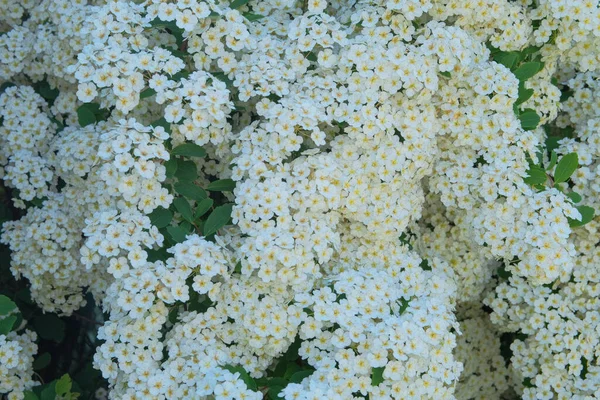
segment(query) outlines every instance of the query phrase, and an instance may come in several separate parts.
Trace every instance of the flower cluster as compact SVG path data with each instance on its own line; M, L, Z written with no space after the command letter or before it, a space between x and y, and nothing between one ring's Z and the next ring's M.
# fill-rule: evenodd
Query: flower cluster
M8 185L17 189L21 200L28 201L49 195L49 187L53 182L53 172L49 167L46 155L49 149L49 143L53 136L55 128L47 112L47 105L43 98L28 86L11 86L0 97L0 117L3 121L0 127L0 164L4 167L0 174ZM23 201L18 201L14 204L25 208Z
M473 303L464 303L463 307L458 310L461 334L457 339L457 345L455 353L457 359L464 364L463 376L457 384L456 399L488 398L500 399L513 385L510 372L506 366L505 361L501 354L501 344L499 335L486 314Z
M108 381L110 399L263 399L275 379L281 399L499 398L512 392L526 399L599 397L600 325L599 224L582 204L600 209L600 149L599 8L596 1L418 0L323 1L263 0L94 1L40 0L13 6L0 0L0 83L11 80L19 84L0 88L0 174L24 217L4 224L1 240L12 248L12 274L30 280L32 297L45 310L68 315L84 304L88 292L109 318L99 330L94 365ZM0 378L0 393L19 393L33 384L29 374L34 336L0 335ZM563 180L557 159L576 151L579 165Z
M33 387L37 383L32 376L32 365L34 360L34 356L37 351L37 346L35 343L37 336L34 331L27 330L22 333L12 332L5 334L0 334L0 393L10 393L7 398L10 400L20 400L24 398L24 391Z

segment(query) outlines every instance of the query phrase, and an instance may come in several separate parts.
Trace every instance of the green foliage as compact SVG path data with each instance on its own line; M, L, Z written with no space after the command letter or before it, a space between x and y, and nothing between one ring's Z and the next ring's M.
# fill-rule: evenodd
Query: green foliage
M15 310L17 307L15 303L8 297L4 295L0 295L0 316L3 316L8 314Z
M543 69L544 64L540 62L529 62L521 64L518 68L516 68L513 73L520 81L525 81L529 79Z
M12 315L10 316L3 318L5 319L0 320L0 335L5 335L9 333L13 328L17 320L17 316L16 315Z
M519 86L518 97L515 103L517 106L523 103L528 100L532 96L534 92L533 89L529 89L525 88L524 83L520 81Z
M83 127L94 124L99 121L106 120L109 111L105 109L101 109L99 104L95 103L85 103L76 109L79 125Z
M193 213L188 201L181 197L179 197L175 199L173 203L177 211L181 214L184 219L190 222L193 222Z
M202 147L192 143L183 143L172 149L171 154L174 155L192 157L199 157L201 158L206 156L206 151Z
M24 394L24 400L39 400L39 398L34 392L30 391L25 391Z
M45 352L37 357L34 361L33 366L34 370L41 370L48 366L50 364L51 360L51 356L49 353Z
M33 323L39 336L47 340L52 340L56 342L60 342L64 339L65 335L65 328L66 330L65 322L60 319L56 314L43 314L33 319Z
M575 171L578 166L578 155L575 153L570 153L565 155L558 161L554 174L554 179L555 183L559 183L567 181Z
M248 0L232 0L230 4L230 8L235 9L237 9L245 5L250 1Z
M566 194L571 200L574 203L579 203L582 199L581 195L576 192L570 192Z
M235 183L233 180L229 179L222 179L210 183L207 187L206 189L210 191L233 191L235 187Z
M178 169L178 160L175 158L171 158L171 159L165 162L164 165L166 170L165 173L166 177L170 179L174 177Z
M56 394L60 396L63 396L70 392L72 387L72 383L70 378L69 376L65 374L57 381L55 386Z
M247 12L246 12L242 14L245 18L252 22L260 19L265 18L265 16L258 14L251 13Z
M231 215L233 204L229 203L215 208L209 216L206 221L204 225L204 235L209 236L215 233L229 222Z
M183 182L178 182L174 184L174 190L181 195L189 199L198 201L202 201L208 197L206 192L201 188L197 186L192 182L185 181Z
M548 177L545 170L539 166L534 164L530 164L529 168L527 171L528 176L524 178L524 182L530 185L544 185L546 182Z
M401 299L397 302L400 306L398 313L398 315L402 315L406 310L408 307L410 303L410 300L407 300L403 298L399 298Z
M496 56L495 54L494 60L499 63L510 69L514 66L517 61L519 57L518 53L516 52L499 52Z
M140 95L140 99L142 99L150 97L156 94L156 92L154 89L150 88L147 88L141 92Z
M168 226L166 229L174 243L179 243L184 242L188 233L180 226Z
M177 162L177 168L174 174L174 176L180 180L188 181L192 181L198 178L198 174L197 167L194 162L189 160L179 159Z
M552 170L556 164L557 162L557 155L553 148L553 150L551 150L550 164L546 167L546 171Z
M84 127L88 125L94 124L96 122L96 118L94 112L90 109L84 105L80 106L77 110L78 119L80 126Z
M33 85L35 91L47 101L49 102L49 105L52 105L58 96L60 91L56 88L51 88L47 80L43 80Z
M173 215L170 210L166 209L162 207L157 207L153 212L149 214L150 219L152 224L158 228L162 228L169 225L173 217Z
M535 129L538 125L540 121L540 117L533 109L527 109L517 115L521 123L522 128L525 130L531 130Z
M64 374L60 378L49 383L36 388L32 391L27 391L25 399L54 400L74 400L80 398L80 393L76 392L72 392L73 387L73 383L70 376L68 374Z
M298 383L302 382L302 380L309 376L313 374L314 370L302 370L292 374L290 378L290 383Z
M383 367L378 367L376 368L372 368L371 379L371 383L373 386L377 386L381 383L383 382L383 373L385 368Z
M591 207L583 205L577 207L578 210L582 216L582 217L581 221L576 220L572 219L569 218L569 225L572 227L577 227L582 226L588 223L594 218L595 214L595 210Z
M196 220L200 218L201 217L212 208L214 202L211 198L207 198L198 203L198 204L194 213L194 219Z

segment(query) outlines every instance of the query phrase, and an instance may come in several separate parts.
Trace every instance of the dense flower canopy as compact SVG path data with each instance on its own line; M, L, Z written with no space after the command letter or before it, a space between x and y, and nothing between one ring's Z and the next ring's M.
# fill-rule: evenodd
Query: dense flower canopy
M600 9L598 0L233 0L148 0L142 1L0 0L0 175L22 217L3 224L1 241L10 247L12 275L29 282L32 300L45 311L67 316L84 306L90 294L104 313L93 364L107 381L109 399L502 399L600 399L600 220L593 215L600 207ZM24 321L0 335L0 392L19 400L39 384L32 372L36 335ZM15 308L0 318L4 322L19 312Z

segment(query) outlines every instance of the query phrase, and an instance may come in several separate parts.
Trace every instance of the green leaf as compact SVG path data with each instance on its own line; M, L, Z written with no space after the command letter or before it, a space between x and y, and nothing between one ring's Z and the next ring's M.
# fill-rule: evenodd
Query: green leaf
M8 297L4 295L0 295L0 316L9 314L11 312L17 308L16 304L9 298Z
M302 370L304 371L295 372L290 378L290 383L299 383L304 379L314 373L314 370Z
M168 226L166 229L175 243L180 243L186 240L187 231L183 230L180 226Z
M534 110L528 109L522 113L517 117L520 119L522 128L525 130L531 130L536 128L540 122L540 118Z
M559 100L560 102L564 102L574 95L574 91L570 90L565 90L567 91L562 92Z
M36 372L37 371L41 370L48 366L51 360L51 355L47 352L45 352L37 357L34 361L33 364L33 368Z
M236 183L231 179L222 179L210 183L207 187L206 189L210 191L233 191L235 187Z
M45 386L41 392L41 400L55 400L56 394L55 388L56 382L57 381L52 381L46 386Z
M574 203L579 203L582 199L581 195L579 193L575 192L570 192L566 194L572 201Z
M192 182L186 181L182 182L178 182L174 185L174 189L176 192L189 199L192 199L197 201L201 201L207 198L206 192L201 188L197 186Z
M229 203L215 208L209 216L206 221L204 227L204 235L209 236L215 233L220 229L227 224L231 216L233 204Z
M514 66L518 59L518 55L514 52L499 52L494 56L494 60L498 63L501 64L510 69Z
M377 368L372 368L371 379L371 383L373 386L377 386L381 383L383 382L383 374L385 367L375 367Z
M451 78L451 73L448 71L439 71L439 74L447 78Z
M545 144L547 151L552 153L553 152L559 147L559 141L563 139L563 137L553 136L548 136L546 139ZM549 170L553 168L548 168ZM552 167L554 166L553 164Z
M190 206L187 200L186 200L182 197L177 197L173 202L174 205L177 210L182 216L185 220L192 222L193 220L193 214Z
M522 54L527 55L535 53L539 51L541 47L531 46L525 48L520 51Z
M24 400L39 400L39 397L33 392L29 390L24 392Z
M533 89L529 89L525 88L523 83L522 82L519 84L519 88L518 97L515 103L515 105L519 105L523 103L528 100L532 96L534 92Z
M173 215L170 210L166 209L162 207L158 207L148 215L150 219L152 224L158 228L162 228L168 226L172 219Z
M176 158L170 158L170 160L169 160L164 163L165 169L166 169L165 174L167 178L173 178L175 175L177 171L178 167L178 163Z
M594 208L587 206L578 206L577 208L580 213L582 217L581 221L569 218L568 220L571 227L577 227L582 226L586 224L592 220L594 218L595 212Z
M552 149L551 154L550 162L546 170L548 171L553 169L557 162L557 155L555 151L553 150Z
M506 265L499 266L496 272L499 277L505 280L508 280L512 275L512 273L506 269Z
M36 86L36 91L45 99L49 101L53 101L57 98L59 94L59 90L56 88L52 89L47 81L43 80L40 84Z
M588 371L588 362L586 358L582 356L580 360L582 364L582 370L580 374L580 378L585 379L587 375Z
M400 301L400 307L398 313L398 315L402 315L406 310L408 307L410 303L410 300L407 300L403 298L400 298L399 303Z
M184 78L188 78L190 74L190 72L186 70L183 70L175 74L171 77L172 80L178 82L182 79ZM172 50L169 51L173 52Z
M196 220L203 216L213 205L213 200L209 198L207 198L203 200L198 204L194 213L194 219Z
M245 18L252 22L253 21L259 20L266 17L263 15L257 14L246 12L242 14Z
M196 164L193 161L180 159L177 162L177 170L174 175L180 180L189 181L193 181L198 177L197 168Z
M179 145L172 150L171 154L176 155L192 157L206 157L206 151L200 146L196 144L192 143L185 143Z
M543 69L543 63L537 62L529 62L521 64L514 72L514 74L520 81L524 81L532 77L536 74Z
M94 111L90 108L88 104L84 104L77 108L77 113L79 125L82 127L93 124L96 122L96 117Z
M268 399L271 400L281 400L281 397L279 397L279 393L285 388L285 386L275 385L271 386L269 386L268 393Z
M248 389L255 391L258 389L256 383L253 378L250 377L243 367L230 365L228 364L221 367L223 368L234 374L239 372L240 376L240 379L244 381L245 382Z
M13 315L9 316L4 318L5 319L0 320L0 335L6 335L12 330L15 323L17 319L17 315Z
M248 0L233 0L230 4L230 8L232 9L236 9L241 7L248 3L250 1Z
M577 153L570 153L565 155L558 161L554 174L554 181L557 183L566 182L570 177L574 173L578 166L578 157Z
M285 360L290 361L294 361L298 359L299 357L299 350L301 345L301 341L299 337L297 335L295 339L289 347L284 355ZM284 364L286 363L282 363L280 364Z
M290 382L284 378L278 377L274 377L267 380L269 381L266 384L266 386L271 387L278 386L285 387Z
M147 88L141 92L140 95L140 99L142 99L150 97L156 94L156 92L154 89L150 88Z
M64 321L60 319L57 315L53 314L44 314L38 316L33 319L33 324L39 336L44 339L54 341L58 343L64 339L66 326Z
M524 178L524 182L529 185L533 185L544 184L548 178L544 169L536 165L531 165L527 172L528 176Z
M68 374L65 374L56 382L55 391L57 395L62 396L63 396L70 392L72 386L72 382L71 379Z

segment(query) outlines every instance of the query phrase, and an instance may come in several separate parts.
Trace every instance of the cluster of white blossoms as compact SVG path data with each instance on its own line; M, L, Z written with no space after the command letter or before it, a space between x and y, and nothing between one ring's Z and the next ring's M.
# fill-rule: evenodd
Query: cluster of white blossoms
M481 398L486 399L500 399L509 394L509 390L514 386L510 372L501 353L501 341L496 329L491 323L487 314L483 312L477 303L465 302L457 312L460 323L461 334L457 339L457 346L455 352L456 359L463 363L463 372L456 389L456 398L461 399Z
M0 80L17 84L0 89L0 175L24 217L3 224L1 241L11 247L13 275L29 279L33 299L45 310L68 315L84 304L89 292L109 317L99 329L94 364L108 382L110 399L261 399L272 395L269 383L276 380L280 399L467 399L515 395L528 399L600 398L600 277L599 220L575 227L586 215L580 204L600 209L600 6L596 0L555 1L379 0L121 1L25 1L19 7L0 1ZM0 382L0 391L20 399L31 385L30 357L35 352L34 335L0 335L0 374L20 377ZM580 166L568 182L553 182L559 167L544 168L543 184L531 184L531 168L576 151ZM553 156L546 150L553 136L560 136Z
M48 115L47 105L44 99L29 86L13 86L7 88L0 98L0 117L2 121L0 128L0 159L3 167L0 172L7 185L18 190L18 196L21 200L30 201L36 198L43 198L50 193L49 187L53 182L54 175L48 163L46 155L49 149L49 143L53 136L55 128ZM24 202L18 202L18 206L25 208Z
M26 330L21 333L13 332L6 334L0 334L0 393L9 393L8 400L19 400L23 398L23 392L35 386L36 382L33 378L32 374L33 370L32 366L37 349L36 341L37 337L36 333L30 330ZM9 316L3 316L4 319Z
M600 328L598 293L600 289L600 277L598 271L600 232L597 219L574 231L568 237L573 253L572 273L565 274L565 278L543 286L532 285L532 281L514 277L496 287L494 292L488 294L487 302L493 308L492 321L498 324L500 330L521 332L525 337L512 343L512 367L520 380L527 379L531 388L524 388L524 398L549 398L569 399L575 395L581 398L599 396L600 370L596 361L599 354L600 344L597 333ZM573 137L560 140L556 152L560 155L577 152L581 167L572 175L572 190L585 199L585 204L598 208L600 173L597 160L600 155L598 134L600 111L600 82L591 72L579 74L568 80L572 94L562 105L562 112L557 122L560 127L573 129ZM550 257L550 262L554 263L557 257L544 252L536 257Z

